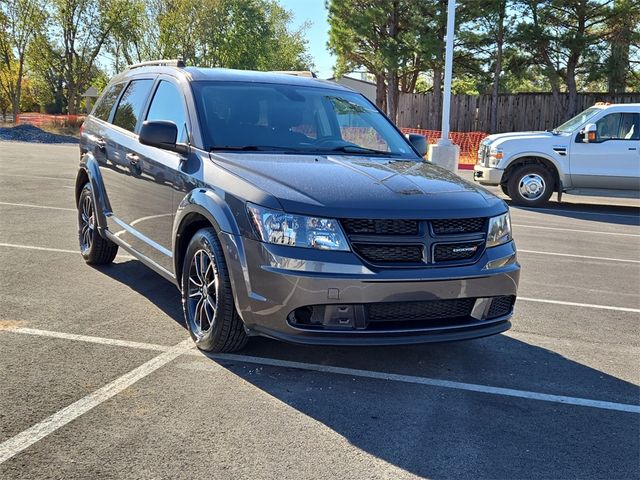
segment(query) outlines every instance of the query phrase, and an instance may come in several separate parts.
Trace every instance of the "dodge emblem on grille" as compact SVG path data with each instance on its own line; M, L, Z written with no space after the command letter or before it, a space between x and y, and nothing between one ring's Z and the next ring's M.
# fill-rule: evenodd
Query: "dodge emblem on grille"
M474 252L479 248L476 246L471 246L469 247L457 247L452 249L452 252L455 253L463 253Z

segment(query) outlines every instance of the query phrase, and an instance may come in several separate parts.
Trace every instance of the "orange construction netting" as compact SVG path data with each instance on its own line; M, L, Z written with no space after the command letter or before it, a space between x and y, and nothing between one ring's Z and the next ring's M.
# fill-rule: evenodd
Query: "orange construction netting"
M471 169L476 162L478 149L481 142L488 134L483 132L450 132L449 137L453 143L460 147L460 156L459 165L461 169ZM408 128L401 128L402 133L417 133L425 136L430 144L435 144L440 137L441 132L439 131Z
M82 122L84 121L85 117L84 115L56 115L36 113L20 113L16 119L16 124L28 124L40 127L44 125L50 125L58 127L79 127Z

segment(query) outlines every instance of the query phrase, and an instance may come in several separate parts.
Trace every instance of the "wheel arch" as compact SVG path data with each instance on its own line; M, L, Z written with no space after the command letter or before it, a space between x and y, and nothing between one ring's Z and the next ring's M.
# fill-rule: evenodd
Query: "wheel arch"
M184 256L190 240L199 229L213 227L219 233L239 234L239 230L232 212L215 191L201 188L191 192L184 197L180 204L174 220L173 233L173 247L174 269L176 278L180 278Z
M528 153L519 156L511 160L505 170L501 180L500 185L505 188L508 184L511 175L518 167L525 165L540 165L546 168L551 174L554 181L553 191L558 191L561 187L563 183L560 174L560 169L555 160L548 156L538 153Z
M105 211L109 211L109 206L101 176L98 163L93 156L88 153L82 156L80 167L76 176L75 187L75 202L77 206L82 189L88 181L91 185L94 202L96 206L97 224L100 235L104 237L103 232L107 227Z

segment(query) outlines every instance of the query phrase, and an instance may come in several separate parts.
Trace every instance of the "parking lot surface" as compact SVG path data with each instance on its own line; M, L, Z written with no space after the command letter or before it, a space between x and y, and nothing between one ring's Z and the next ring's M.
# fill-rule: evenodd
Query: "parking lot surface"
M73 189L78 160L78 146L0 142L0 400L0 478L201 478L232 479L377 478L640 478L640 209L637 201L569 197L542 210L512 208L512 221L523 271L512 329L502 335L459 343L373 348L306 347L255 338L241 354L206 356L193 349L183 324L177 288L123 253L109 267L91 268L79 256Z

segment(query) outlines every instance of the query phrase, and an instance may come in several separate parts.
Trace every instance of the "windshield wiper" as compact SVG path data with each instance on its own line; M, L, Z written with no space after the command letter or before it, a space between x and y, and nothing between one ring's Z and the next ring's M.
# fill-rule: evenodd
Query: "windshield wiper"
M210 148L209 151L274 151L297 152L302 152L305 150L291 147L278 146L260 145L251 145L237 146L231 145L227 146L223 145L217 145Z
M384 151L362 147L354 145L343 145L327 150L321 150L324 152L334 152L357 153L364 153L378 155L385 155L389 156L392 155L392 152Z

